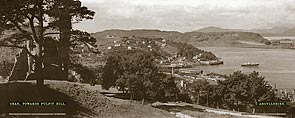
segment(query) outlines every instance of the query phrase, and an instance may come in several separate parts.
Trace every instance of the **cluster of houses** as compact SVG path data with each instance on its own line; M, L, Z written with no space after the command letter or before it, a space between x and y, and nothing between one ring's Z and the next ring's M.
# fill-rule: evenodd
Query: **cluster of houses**
M83 57L95 57L99 56L98 57L102 55L102 53L98 51L98 49L87 43L85 44L78 45L74 48L71 47L71 50L73 50L73 52L79 52L77 53L78 57L82 58ZM91 52L95 52L96 53L91 53Z
M281 40L275 40L271 42L271 45L285 48L295 48L295 40L283 39Z
M191 73L193 72L184 71L180 71L175 74L174 72L173 75L174 76L179 78L183 78L177 82L179 86L180 87L185 88L187 84L192 83L195 81L200 80L206 80L211 84L217 84L217 81L221 80L219 81L225 80L225 78L217 74L207 73L205 73L202 71L195 73L197 72Z
M132 36L133 37L126 37L118 38L122 40L115 40L107 46L106 47L107 50L116 50L120 49L123 50L142 49L150 51L153 51L160 50L160 48L162 48L167 47L167 43L169 43L166 39L160 38L155 38L152 40L149 38L140 37L136 37ZM196 55L192 58L195 60L195 63L189 63L185 61L186 59L187 58L176 54L172 55L174 56L169 57L165 57L165 59L161 59L156 62L159 62L159 64L164 65L165 65L181 67L188 67L194 64L212 65L223 64L223 61L221 60L202 60L198 59L202 56L202 54ZM107 35L108 38L112 38L116 36L113 36Z
M190 67L194 65L216 65L223 64L223 61L221 59L213 60L201 60L200 58L202 54L201 52L200 54L193 57L193 61L191 62L184 61L186 60L186 57L181 57L181 56L176 54L176 55L169 57L168 58L168 59L164 61L160 61L160 64L169 64L170 66L177 67Z
M108 50L119 49L125 49L130 50L138 48L142 48L147 49L150 51L153 51L153 48L161 47L165 47L167 44L166 45L166 41L167 40L163 39L160 41L150 40L142 38L136 38L135 40L135 37L123 37L123 39L119 41L117 40L113 41L113 44L107 47Z
M282 99L286 99L292 102L295 102L295 89L291 89L293 90L289 89L290 90L285 89L275 89L275 93L277 97Z

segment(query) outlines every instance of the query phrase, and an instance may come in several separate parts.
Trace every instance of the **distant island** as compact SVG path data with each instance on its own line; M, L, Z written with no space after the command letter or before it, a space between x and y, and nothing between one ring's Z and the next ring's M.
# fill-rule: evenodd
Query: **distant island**
M295 28L279 27L275 27L268 29L257 29L259 28L253 29L248 29L250 30L242 29L229 29L213 26L207 26L209 27L205 27L194 31L195 32L206 32L204 33L213 32L250 32L257 33L265 37L272 37L289 36L295 36Z

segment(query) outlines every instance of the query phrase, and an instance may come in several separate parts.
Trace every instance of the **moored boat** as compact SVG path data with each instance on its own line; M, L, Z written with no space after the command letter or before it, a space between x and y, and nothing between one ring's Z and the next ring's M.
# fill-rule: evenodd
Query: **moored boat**
M218 65L223 64L223 61L221 60L212 60L208 61L199 61L200 64L205 65Z
M221 60L215 60L213 61L209 61L209 65L218 65L223 64L223 61Z
M255 66L259 66L259 63L252 63L249 62L240 64L242 66L247 66L251 67Z

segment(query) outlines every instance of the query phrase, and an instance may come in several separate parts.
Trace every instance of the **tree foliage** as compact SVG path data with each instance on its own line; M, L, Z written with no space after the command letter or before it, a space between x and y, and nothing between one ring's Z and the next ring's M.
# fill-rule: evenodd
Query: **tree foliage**
M257 102L267 102L271 101L274 102L278 100L275 96L274 92L271 86L266 82L264 77L260 76L258 72L255 71L249 74L245 74L240 71L238 71L225 77L226 79L222 81L218 81L217 85L211 85L205 80L198 80L188 84L186 92L190 95L193 102L197 104L204 105L208 105L214 107L223 108L232 110L247 111L255 111L255 106Z
M200 49L198 48L197 48L191 44L184 43L180 42L176 42L170 41L168 43L173 46L177 47L178 49L177 55L178 54L182 56L188 58L186 59L191 59L195 56L201 54L203 55L199 58L206 60L216 60L217 58L212 52L208 52Z
M138 50L127 50L129 51L124 51L108 57L107 61L102 73L102 84L103 88L107 89L111 87L117 87L124 92L128 92L132 99L148 99L153 100L157 99L159 100L162 95L163 100L165 95L170 96L174 96L175 98L176 92L175 87L176 85L172 79L168 80L164 74L160 74L157 67L154 62L152 55L147 52Z
M87 83L91 85L94 85L98 83L98 73L96 73L96 69L92 68L86 67L79 63L75 64L71 64L70 66L71 70L75 72L77 74L75 75L70 74L70 76L69 81L85 83Z
M240 105L241 105L249 107L253 107L257 102L267 101L271 101L275 100L275 96L271 86L264 80L265 78L261 76L259 76L259 73L255 71L249 74L244 74L240 72L242 71L237 71L230 75L223 81L219 81L217 92L225 107L227 108L234 109L238 110L239 106Z
M211 52L204 52L204 54L203 52L199 58L202 60L215 60L218 58Z
M82 6L80 0L2 0L0 7L0 25L1 31L10 30L14 31L15 29L18 30L15 34L11 35L8 37L2 38L0 46L21 48L27 50L30 56L34 59L36 63L35 70L38 78L36 83L43 84L43 70L44 56L46 52L44 52L45 44L45 39L52 40L56 40L51 36L55 34L60 35L59 42L58 46L61 60L60 69L65 71L67 75L68 60L69 56L69 51L71 43L76 41L80 41L84 43L89 43L86 41L92 41L92 38L85 38L87 34L83 36L83 38L77 36L81 36L81 31L78 32L76 31L71 32L72 28L72 21L79 22L85 19L92 19L94 12L90 10L86 7ZM36 47L36 53L34 54L30 52L29 46L23 46L25 41L31 41ZM72 41L70 41L71 35L74 35L75 39Z
M6 60L4 60L0 62L0 76L4 77L5 78L10 75L10 71L11 71L13 67L13 63L10 62Z
M206 101L207 101L207 100L206 96L208 95L210 87L209 82L205 80L197 80L193 82L188 84L187 86L188 90L188 93L193 97L192 100L193 102L197 104L201 104L200 101ZM203 99L201 100L201 97L205 98L204 97L204 95L206 100Z

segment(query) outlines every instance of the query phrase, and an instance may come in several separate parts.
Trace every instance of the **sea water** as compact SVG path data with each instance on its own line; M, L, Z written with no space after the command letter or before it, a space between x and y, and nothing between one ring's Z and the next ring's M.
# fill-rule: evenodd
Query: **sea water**
M265 80L274 87L281 88L295 88L295 49L273 49L251 48L247 48L225 47L198 47L204 50L213 52L216 56L221 58L224 62L224 65L208 66L197 66L189 70L202 70L206 72L213 72L223 74L231 74L236 71L241 71L245 73L250 73L254 71L258 71L260 75L265 77ZM239 65L246 62L260 63L259 67L243 67Z

